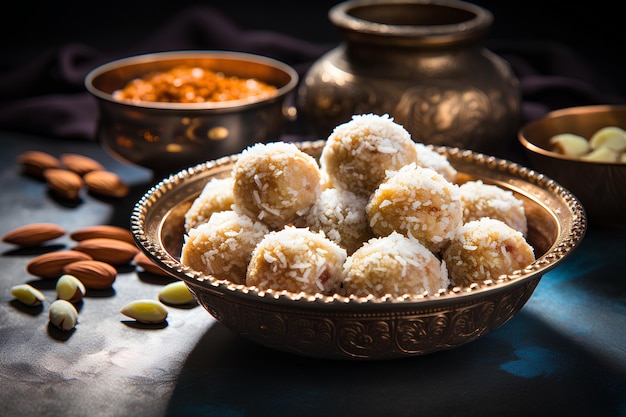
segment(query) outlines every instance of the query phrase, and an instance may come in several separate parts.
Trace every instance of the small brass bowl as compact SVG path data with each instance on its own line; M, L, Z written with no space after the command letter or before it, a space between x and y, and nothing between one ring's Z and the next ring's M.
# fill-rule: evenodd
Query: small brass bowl
M518 139L524 147L529 159L531 167L545 174L573 193L583 204L590 224L605 227L626 228L626 163L615 163L588 161L569 157L551 151L549 141L552 136L562 133L570 133L579 135L589 139L595 132L604 127L615 126L626 129L626 106L596 105L566 108L553 111L542 118L529 122L518 131Z
M552 180L536 172L513 163L458 148L435 147L437 151L448 158L463 180L477 179L509 189L523 200L528 219L528 239L535 249L536 261L522 270L464 288L452 288L438 293L396 298L352 298L267 290L241 285L198 272L180 263L184 231L184 215L209 179L228 176L238 155L207 162L181 171L156 184L135 206L131 218L131 228L139 248L163 269L186 283L198 301L212 316L239 335L269 347L305 356L321 358L367 360L409 357L461 346L501 326L513 317L529 299L544 273L557 266L578 247L586 231L586 218L580 202L569 192ZM300 148L318 158L324 141L298 143Z
M110 62L92 70L85 78L86 89L96 98L99 109L97 138L107 151L126 161L150 169L160 174L169 174L198 163L239 152L253 143L277 140L290 116L291 107L286 99L295 88L299 80L297 72L288 65L270 58L251 54L225 51L173 51L135 56ZM275 86L278 90L272 97L258 100L235 100L218 102L188 103L143 102L131 103L120 101L113 97L113 92L124 87L129 81L152 72L165 71L179 65L195 66L245 79L256 79Z

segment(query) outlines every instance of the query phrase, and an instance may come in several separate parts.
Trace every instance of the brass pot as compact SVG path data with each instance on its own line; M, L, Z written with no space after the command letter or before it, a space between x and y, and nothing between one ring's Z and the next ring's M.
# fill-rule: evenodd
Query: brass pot
M518 82L506 61L483 47L480 43L491 27L494 17L488 10L469 3L451 0L349 0L330 8L329 18L345 41L318 59L305 75L298 92L299 115L318 137L327 137L334 127L349 120L352 115L367 113L388 114L409 131L416 142L464 148L493 154L505 148L508 137L515 139L519 123L521 95Z

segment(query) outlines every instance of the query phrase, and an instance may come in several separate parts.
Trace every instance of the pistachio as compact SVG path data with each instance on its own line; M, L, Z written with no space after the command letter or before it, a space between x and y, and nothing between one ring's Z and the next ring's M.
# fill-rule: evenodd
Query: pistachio
M11 290L11 295L24 304L28 306L33 306L40 305L44 301L45 297L43 293L29 284L20 284L12 287Z
M187 286L184 281L177 281L166 285L160 290L158 295L160 301L166 304L177 305L182 305L195 303L196 301L193 295Z
M137 321L143 323L151 324L164 322L168 315L168 312L164 305L158 301L147 299L139 299L126 304L120 311L120 313Z
M64 274L57 280L56 287L56 293L58 299L65 300L74 303L80 301L83 297L85 295L86 291L84 284L78 279L72 275Z
M68 301L60 299L61 300L56 300L50 305L49 314L49 322L53 325L64 331L72 330L76 326L77 322L78 313L73 304Z

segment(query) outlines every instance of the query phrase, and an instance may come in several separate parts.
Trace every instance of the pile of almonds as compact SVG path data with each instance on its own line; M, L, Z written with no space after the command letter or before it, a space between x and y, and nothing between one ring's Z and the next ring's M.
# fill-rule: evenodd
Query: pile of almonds
M36 178L45 180L51 192L60 197L69 200L77 200L82 189L86 187L90 192L101 196L118 198L125 197L129 192L129 187L116 173L107 170L97 161L84 155L73 153L62 153L59 158L45 152L32 150L23 153L18 156L18 162L22 168L23 173Z
M619 163L626 163L626 130L616 126L607 126L599 129L592 134L589 139L580 135L571 133L562 133L554 135L548 140L552 151L570 157L588 161Z
M26 272L43 280L56 280L56 300L49 306L49 322L65 332L72 329L77 325L78 313L74 303L80 302L89 290L104 290L112 288L117 276L117 266L132 264L146 272L169 277L167 273L150 260L136 245L130 230L110 225L98 225L81 228L68 234L75 244L72 248L42 254L30 260L26 266ZM58 158L48 153L39 151L28 151L19 155L17 160L24 174L46 181L51 192L61 198L75 201L84 187L90 192L107 197L121 198L129 194L129 187L118 175L105 169L98 161L83 155L72 153L64 153ZM159 291L158 300L144 299L136 300L121 308L120 313L142 323L162 323L167 318L168 312L163 303L170 305L187 305L197 302L183 281L176 281L166 285ZM32 223L11 230L2 237L3 241L23 248L36 247L67 234L65 228L53 223ZM32 285L25 283L11 287L11 295L27 306L41 305L45 299L44 294Z
M117 277L117 266L133 263L146 272L170 277L169 275L148 258L136 245L129 230L120 227L108 225L98 225L82 228L72 232L68 236L76 243L72 248L41 254L32 259L26 266L26 270L29 274L44 280L55 279L57 299L50 305L49 320L51 324L65 331L73 329L77 323L78 313L74 304L82 300L87 290L111 289ZM163 287L159 293L159 301L147 299L134 301L121 308L121 313L139 322L146 323L161 323L167 318L168 312L163 303L173 305L190 304L196 302L183 281L177 281ZM66 230L55 223L34 223L15 228L2 237L3 242L23 247L36 247L67 234ZM21 284L13 287L11 293L16 299L29 306L41 305L45 298L42 292L29 284Z

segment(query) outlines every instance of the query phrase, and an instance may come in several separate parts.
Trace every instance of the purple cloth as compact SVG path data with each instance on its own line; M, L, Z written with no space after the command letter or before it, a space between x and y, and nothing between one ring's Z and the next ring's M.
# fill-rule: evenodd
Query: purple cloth
M549 111L565 107L602 104L626 104L626 98L615 91L607 80L603 77L602 68L594 66L584 60L581 56L562 43L548 42L499 41L486 44L488 48L508 61L519 80L522 94L522 122L534 120L544 115Z
M275 58L291 65L302 75L315 60L334 45L320 45L275 32L245 30L238 27L219 11L203 6L194 6L182 12L144 41L128 45L127 50L101 51L84 44L68 44L46 53L27 65L11 70L0 77L0 128L49 136L94 139L97 111L95 100L84 90L84 78L90 70L111 60L139 54L172 50L229 50L254 53ZM625 98L611 91L611 86L606 84L581 57L560 43L532 43L501 41L486 42L488 48L509 61L520 82L522 93L522 122L532 120L554 109L576 105L607 104L626 104Z

